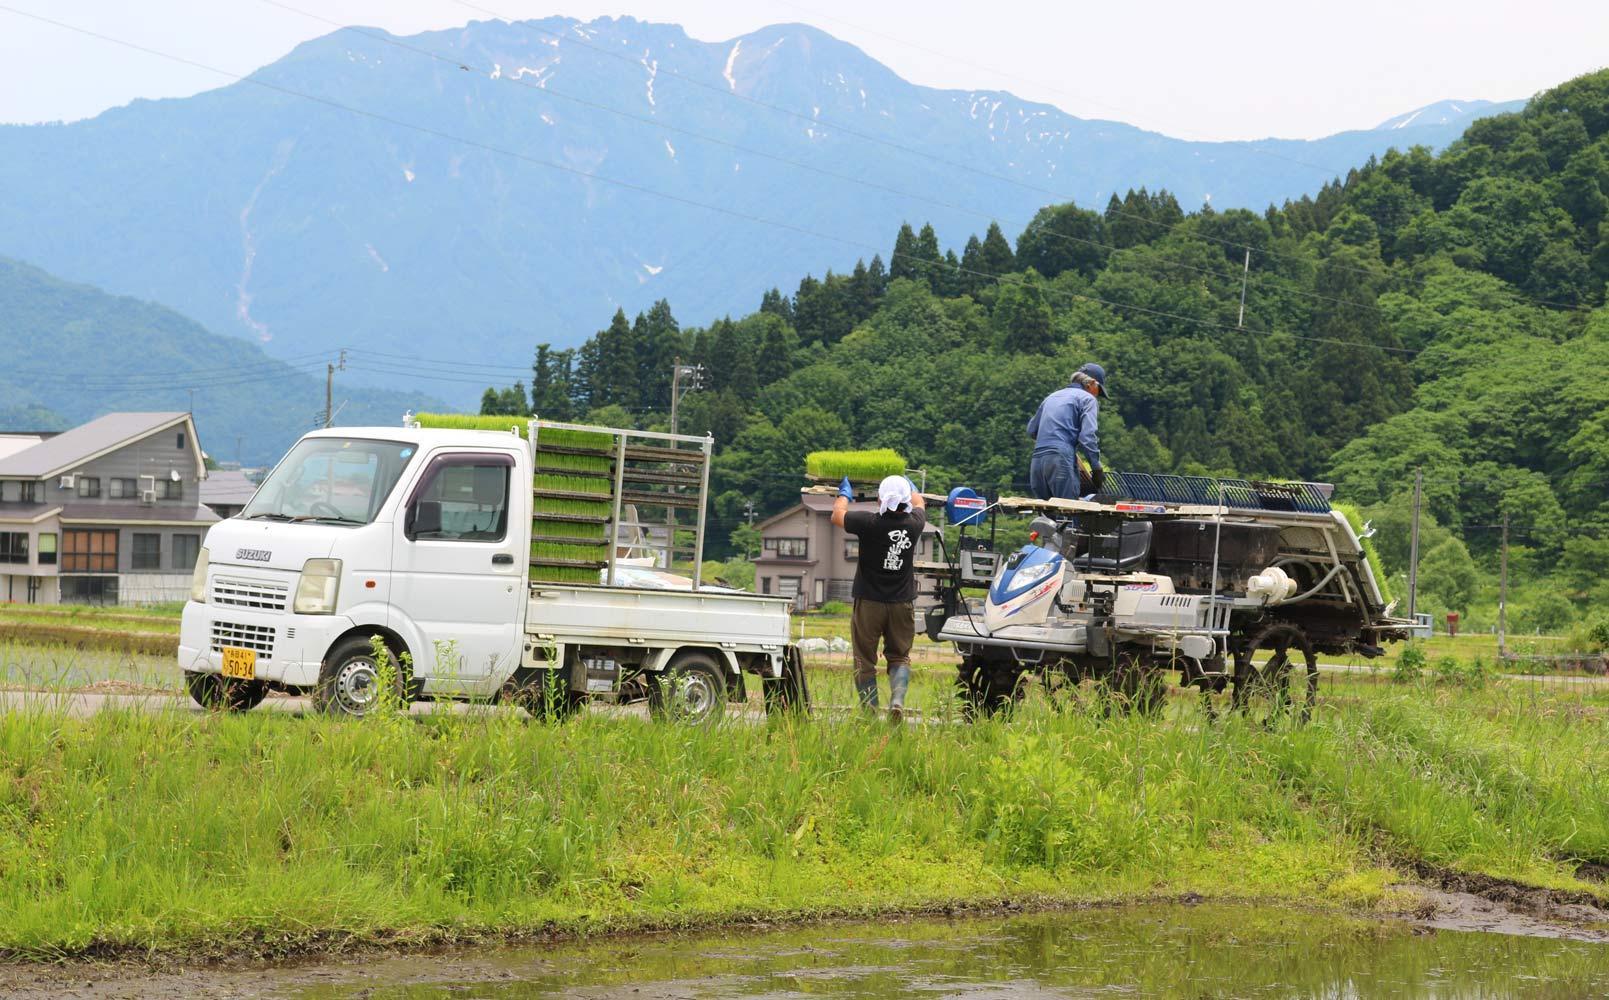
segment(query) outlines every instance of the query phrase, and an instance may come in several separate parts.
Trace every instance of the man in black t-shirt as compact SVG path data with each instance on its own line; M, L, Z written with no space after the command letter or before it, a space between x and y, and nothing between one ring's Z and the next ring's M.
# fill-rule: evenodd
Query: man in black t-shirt
M860 545L853 590L852 639L856 686L862 707L875 712L879 702L876 672L879 638L888 664L890 691L890 719L899 722L910 677L910 653L915 634L913 602L917 594L914 567L915 549L926 525L925 501L904 476L889 476L879 485L879 512L848 511L854 494L848 478L844 478L831 517L832 523L859 537Z

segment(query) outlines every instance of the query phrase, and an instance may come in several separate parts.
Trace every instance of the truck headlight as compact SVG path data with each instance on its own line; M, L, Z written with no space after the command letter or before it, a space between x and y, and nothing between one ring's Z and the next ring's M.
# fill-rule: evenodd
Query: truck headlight
M298 614L334 614L337 603L342 562L338 559L319 558L307 560L301 574L292 610Z
M209 564L209 548L202 546L199 550L193 570L190 594L190 599L197 603L206 603L206 587Z

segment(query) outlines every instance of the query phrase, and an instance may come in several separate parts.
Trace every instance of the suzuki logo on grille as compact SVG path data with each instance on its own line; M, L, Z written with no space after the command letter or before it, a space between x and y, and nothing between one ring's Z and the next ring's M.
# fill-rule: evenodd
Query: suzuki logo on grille
M267 550L246 548L238 548L235 554L236 559L240 560L266 563L271 561L272 555L271 551Z

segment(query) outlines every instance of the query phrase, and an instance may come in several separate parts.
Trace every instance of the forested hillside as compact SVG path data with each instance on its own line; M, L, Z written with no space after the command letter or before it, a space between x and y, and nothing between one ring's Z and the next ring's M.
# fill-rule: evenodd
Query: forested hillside
M188 318L153 303L110 295L93 287L65 282L30 265L0 257L0 341L7 361L0 369L0 429L59 430L113 411L194 410L203 446L217 460L274 463L301 434L317 426L324 407L324 365L334 354L305 355L288 363L269 358L256 344L212 333ZM398 425L405 410L439 406L420 393L337 387L338 423Z
M1393 151L1304 198L1258 212L1183 209L1168 192L1133 191L1097 210L1067 203L1044 208L1013 243L994 225L959 248L942 249L931 227L902 227L887 258L766 293L754 314L682 330L664 301L631 322L622 312L576 352L538 347L530 401L544 415L665 425L672 358L705 365L708 385L682 403L681 430L714 432L719 446L717 518L733 528L746 500L769 514L795 498L804 453L821 447L895 447L937 482L1020 490L1031 446L1022 429L1037 402L1087 359L1106 365L1115 397L1101 408L1103 450L1115 469L1326 478L1380 521L1389 569L1406 562L1406 497L1420 468L1427 498L1425 609L1457 608L1489 621L1499 523L1510 517L1522 628L1562 629L1609 598L1600 570L1609 556L1609 311L1603 306L1609 259L1609 71L1581 78L1534 98L1523 112L1479 120L1445 152ZM525 387L487 396L489 409L525 407Z

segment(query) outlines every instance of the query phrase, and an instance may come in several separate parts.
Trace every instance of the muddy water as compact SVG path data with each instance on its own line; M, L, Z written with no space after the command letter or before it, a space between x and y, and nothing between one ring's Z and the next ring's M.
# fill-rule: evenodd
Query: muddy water
M961 920L921 920L638 939L456 954L358 959L334 964L136 976L78 973L58 980L10 981L12 995L141 998L162 996L278 998L297 1000L517 1000L563 996L610 1000L836 997L844 998L1147 997L1175 998L1262 997L1516 997L1573 998L1609 995L1609 945L1585 941L1441 930L1277 909L1212 906L1166 906Z

